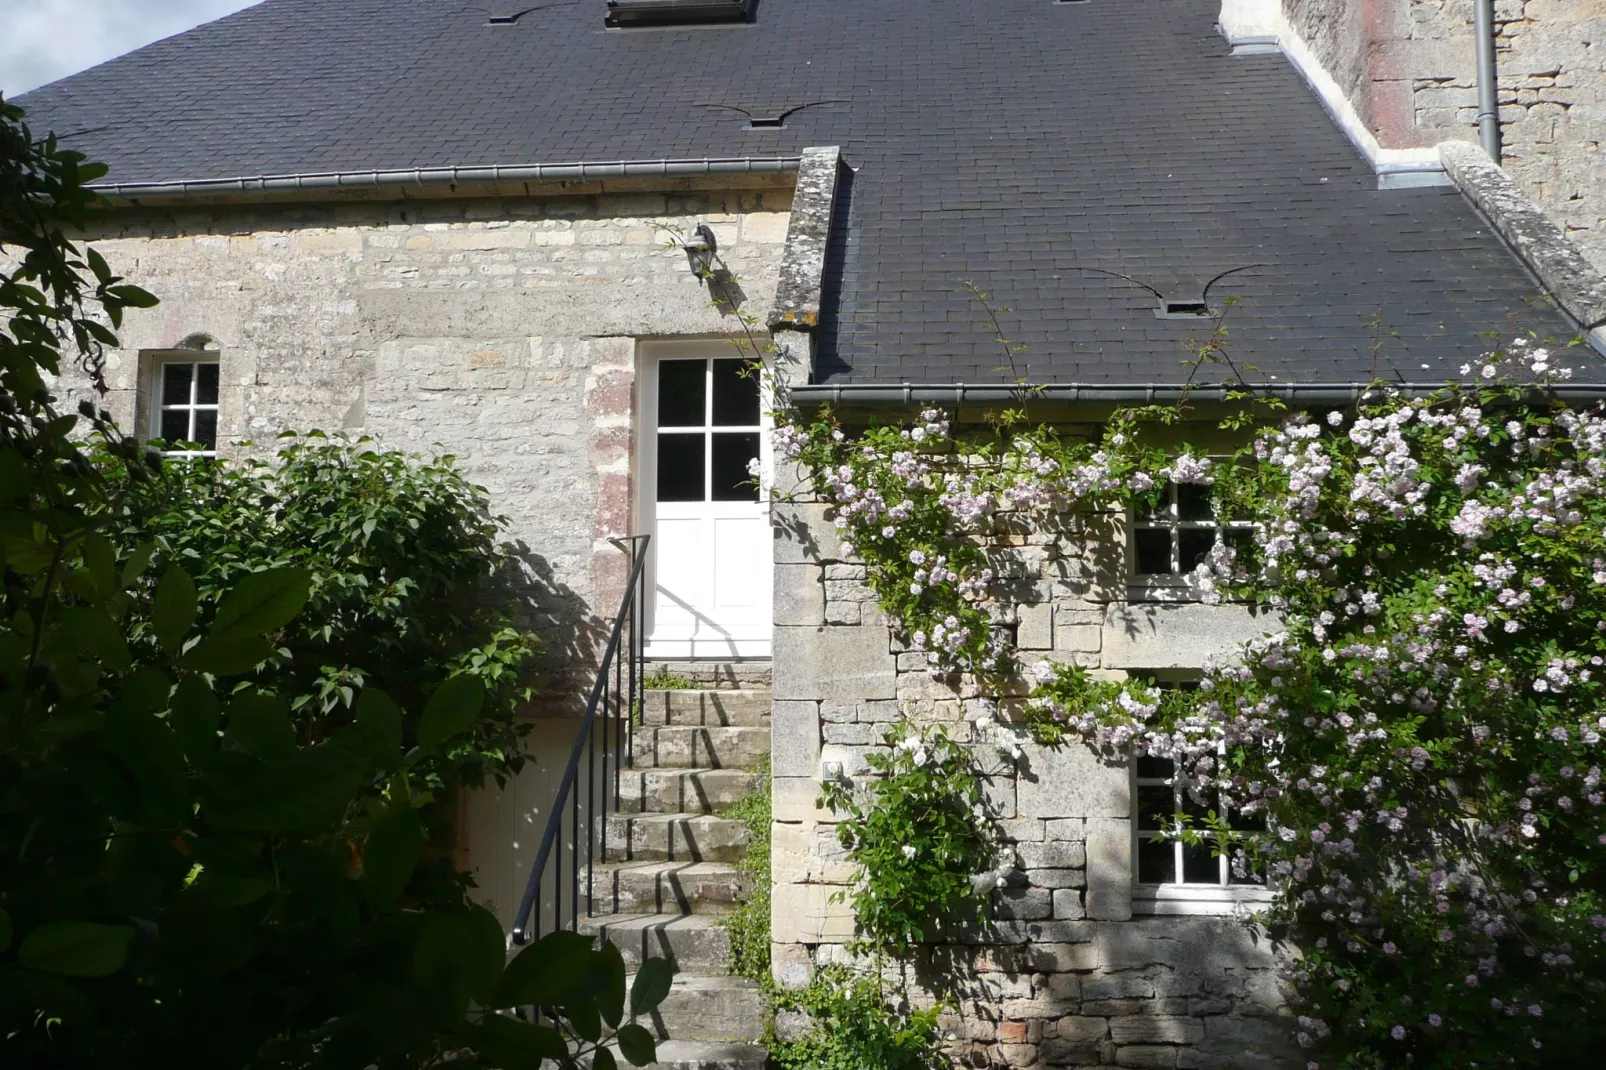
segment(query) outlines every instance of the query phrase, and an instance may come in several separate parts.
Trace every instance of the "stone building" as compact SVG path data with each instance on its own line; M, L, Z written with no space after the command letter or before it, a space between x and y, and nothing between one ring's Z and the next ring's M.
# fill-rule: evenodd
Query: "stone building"
M132 315L109 365L113 412L142 433L201 438L226 457L287 429L349 429L413 451L450 450L508 517L530 574L533 616L582 678L625 586L616 535L651 533L647 655L718 690L668 690L647 705L619 829L627 856L601 866L594 920L632 956L671 953L683 971L665 1015L667 1065L745 1065L763 1025L756 986L728 975L716 914L747 891L735 867L743 834L715 811L754 789L758 760L769 755L775 804L773 937L776 980L793 986L839 955L853 920L830 896L852 878L814 801L827 766L857 779L888 722L944 721L963 736L984 695L931 678L892 632L798 472L769 471L781 501L747 487L749 461L772 468L757 390L735 373L753 340L796 405L834 404L854 420L933 404L972 424L1028 382L1058 424L1093 426L1117 403L1176 396L1193 342L1225 310L1232 354L1293 403L1346 401L1377 377L1437 386L1503 335L1582 339L1580 384L1606 384L1606 285L1567 232L1600 259L1600 12L1594 0L1501 2L1509 176L1468 139L1466 1L928 0L916 6L826 0L270 1L21 97L33 123L112 166L104 188L118 208L92 237L112 265L163 298L160 308ZM1290 1066L1274 956L1244 919L1263 891L1186 869L1142 873L1133 801L1139 771L1080 751L1028 748L1017 763L992 762L991 804L1018 862L992 934L952 951L969 979L957 1052L975 1065ZM1194 603L1169 566L1139 566L1123 516L1000 537L1021 593L1009 610L1021 648L1099 670L1180 677L1275 623ZM535 767L505 794L474 799L462 821L463 854L492 906L511 920L575 730L571 693L539 707ZM1008 340L1001 345L975 292L985 292Z

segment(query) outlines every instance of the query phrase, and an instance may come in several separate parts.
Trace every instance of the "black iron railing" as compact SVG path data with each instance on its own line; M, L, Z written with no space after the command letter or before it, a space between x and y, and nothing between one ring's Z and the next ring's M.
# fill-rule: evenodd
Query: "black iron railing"
M546 825L515 922L512 940L521 945L541 937L544 911L540 900L548 866L552 868L553 927L577 930L581 915L591 909L594 865L607 857L607 816L620 810L622 772L632 766L633 730L643 691L645 611L644 568L651 536L641 535L609 540L629 556L629 580L586 705L584 717ZM582 871L585 894L584 909L581 901ZM567 843L564 836L565 820L568 824Z

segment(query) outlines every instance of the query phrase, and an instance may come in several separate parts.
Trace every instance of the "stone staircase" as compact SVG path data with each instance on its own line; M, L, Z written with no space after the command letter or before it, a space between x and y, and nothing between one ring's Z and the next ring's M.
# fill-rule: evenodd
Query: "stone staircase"
M660 1037L658 1066L675 1070L759 1070L768 1056L757 1042L766 1029L764 1001L758 983L730 975L729 938L719 919L745 896L748 883L738 867L749 840L744 825L720 813L756 790L759 763L770 754L771 695L767 689L647 691L642 725L636 728L633 769L624 771L621 788L623 812L607 818L607 860L593 869L590 916L582 920L582 931L601 935L618 946L631 974L645 957L669 957L678 968L672 991L647 1023Z

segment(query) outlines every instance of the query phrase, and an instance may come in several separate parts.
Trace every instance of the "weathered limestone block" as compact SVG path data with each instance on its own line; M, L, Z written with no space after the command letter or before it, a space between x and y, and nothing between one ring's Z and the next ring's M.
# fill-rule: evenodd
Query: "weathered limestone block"
M826 518L827 506L820 504L777 502L770 507L774 534L774 560L778 563L818 563L842 560L841 545L834 524Z
M1209 606L1187 603L1116 603L1106 609L1100 665L1107 669L1144 669L1199 668L1210 658L1233 658L1244 642L1281 631L1281 623L1269 613L1256 613L1244 606Z
M808 700L772 700L772 775L779 777L818 777L820 768L821 734L820 703Z
M1046 650L1054 647L1054 617L1055 607L1051 604L1030 604L1019 606L1016 639L1016 646L1023 650Z
M817 699L840 704L898 697L898 682L894 660L887 648L885 630L875 625L859 627L800 628L776 626L773 638L774 695L779 699Z
M1205 1039L1205 1027L1199 1020L1184 1016L1151 1016L1144 1015L1113 1019L1110 1024L1112 1038L1119 1044L1193 1044Z
M1120 818L1089 818L1087 825L1087 887L1084 901L1088 917L1101 920L1125 920L1131 918L1131 890L1133 869L1131 821Z
M825 587L821 581L820 566L808 564L779 563L774 566L774 591L773 618L775 625L817 627L825 624Z
M1082 745L1072 742L1055 749L1025 742L1019 768L1018 800L1021 816L1048 819L1106 817L1127 817L1130 811L1130 781L1126 766L1107 762Z
M786 944L842 941L852 937L854 925L851 907L845 903L831 903L831 895L836 889L831 885L777 885L773 891L771 929L774 942Z

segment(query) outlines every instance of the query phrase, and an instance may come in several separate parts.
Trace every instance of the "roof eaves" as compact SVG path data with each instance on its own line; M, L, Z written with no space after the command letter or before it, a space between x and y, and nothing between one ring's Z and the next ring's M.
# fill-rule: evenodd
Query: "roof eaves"
M829 404L839 407L942 405L954 406L1020 403L1023 399L1065 403L1122 404L1166 403L1185 399L1201 403L1227 401L1251 392L1255 397L1312 405L1347 405L1386 391L1409 397L1428 396L1445 390L1446 382L1352 382L1263 385L1247 387L1187 387L1173 383L1044 384L1040 385L902 384L834 384L793 386L788 393L793 404ZM1555 395L1575 403L1606 400L1606 383L1560 383L1537 396Z
M126 201L147 198L203 199L207 197L366 190L385 188L440 187L519 182L543 183L600 181L614 179L676 179L702 177L796 173L800 157L719 158L510 165L491 165L332 172L181 180L140 183L103 183L91 187L108 197Z

